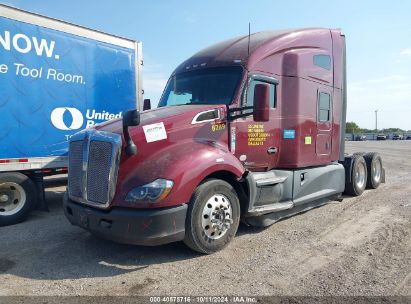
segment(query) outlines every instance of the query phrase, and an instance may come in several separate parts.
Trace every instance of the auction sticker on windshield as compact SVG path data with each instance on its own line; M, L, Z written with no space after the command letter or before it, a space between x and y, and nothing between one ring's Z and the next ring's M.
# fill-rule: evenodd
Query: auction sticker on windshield
M143 128L147 143L158 141L165 139L167 139L167 136L163 121L160 123L152 124L144 126L143 127Z

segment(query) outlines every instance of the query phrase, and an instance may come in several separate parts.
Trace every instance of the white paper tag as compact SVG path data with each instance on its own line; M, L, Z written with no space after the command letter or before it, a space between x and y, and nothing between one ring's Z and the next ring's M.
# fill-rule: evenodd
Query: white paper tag
M163 121L160 123L152 124L143 126L143 128L147 143L158 141L165 139L167 139L167 136Z

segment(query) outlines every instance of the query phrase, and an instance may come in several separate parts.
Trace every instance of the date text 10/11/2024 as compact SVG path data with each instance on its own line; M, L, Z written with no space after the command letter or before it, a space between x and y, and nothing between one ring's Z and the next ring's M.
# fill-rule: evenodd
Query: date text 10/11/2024
M187 296L157 296L155 297L150 297L149 300L150 303L257 303L257 297L239 296L194 296L195 297Z

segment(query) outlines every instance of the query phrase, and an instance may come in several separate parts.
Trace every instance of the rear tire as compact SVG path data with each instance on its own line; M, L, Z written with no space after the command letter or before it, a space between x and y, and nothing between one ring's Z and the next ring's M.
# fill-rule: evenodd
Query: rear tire
M367 188L370 189L377 189L381 183L383 171L383 166L381 157L378 153L372 152L364 154L364 159L365 159L367 166Z
M367 183L367 165L364 157L358 154L354 154L352 157L353 159L351 171L351 182L347 183L345 188L345 192L353 196L357 196L361 195L364 191L366 187Z
M185 244L192 249L200 253L211 254L220 250L227 246L229 242L233 239L238 229L240 217L240 206L238 197L236 192L232 185L222 180L214 179L209 179L197 187L189 204L186 220Z
M3 226L16 224L25 220L30 212L35 206L37 201L36 188L31 179L25 175L17 172L12 172L8 173L4 173L0 174L0 226Z

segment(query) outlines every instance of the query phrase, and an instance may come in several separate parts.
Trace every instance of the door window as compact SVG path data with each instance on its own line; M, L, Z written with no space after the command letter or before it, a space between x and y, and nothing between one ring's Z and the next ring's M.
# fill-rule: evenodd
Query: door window
M268 84L270 87L270 104L271 108L276 108L276 85L258 80L252 80L250 84L250 86L247 93L247 97L246 106L253 106L254 97L254 93L255 85L258 84Z
M330 121L331 100L331 97L329 93L321 92L319 94L319 122L326 122Z

